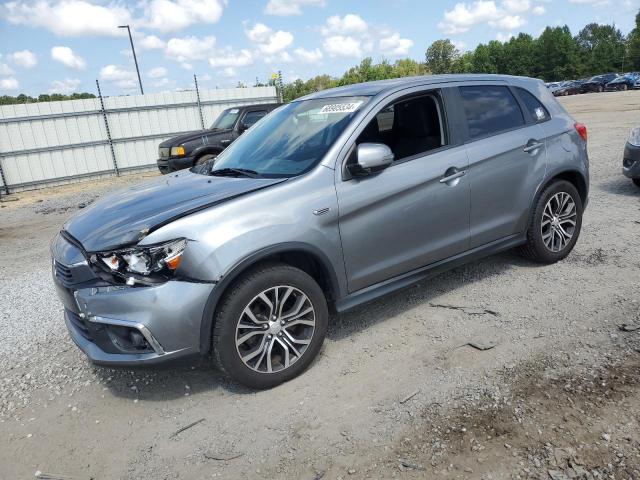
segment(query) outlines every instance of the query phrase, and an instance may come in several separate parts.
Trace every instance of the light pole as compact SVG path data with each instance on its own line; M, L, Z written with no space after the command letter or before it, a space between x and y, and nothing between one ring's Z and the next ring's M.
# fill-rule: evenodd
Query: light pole
M141 78L138 65L137 59L133 42L130 27L129 25L121 25L117 27L120 28L126 28L128 32L134 60L138 79L139 83L140 89L141 94L144 94Z

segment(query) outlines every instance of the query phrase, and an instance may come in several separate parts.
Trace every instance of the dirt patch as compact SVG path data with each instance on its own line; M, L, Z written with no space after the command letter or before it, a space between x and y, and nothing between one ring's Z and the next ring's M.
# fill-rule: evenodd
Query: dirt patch
M640 479L640 354L637 345L622 359L582 372L576 372L569 363L563 366L564 373L558 373L558 366L541 358L505 372L507 393L497 390L488 391L475 400L462 399L456 408L448 409L438 404L430 406L420 416L421 428L402 438L394 448L395 458L390 458L387 465L401 470L428 470L439 478L516 478L586 479L609 478ZM640 335L635 343L640 346Z

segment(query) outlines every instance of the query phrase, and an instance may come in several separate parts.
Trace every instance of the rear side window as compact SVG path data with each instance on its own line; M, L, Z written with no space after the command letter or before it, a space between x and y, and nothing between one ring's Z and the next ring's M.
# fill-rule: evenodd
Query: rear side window
M547 110L537 98L533 94L526 90L518 87L516 90L520 98L524 104L526 109L529 113L534 121L539 122L544 122L550 118L549 112Z
M488 136L525 125L523 114L516 100L508 87L504 86L488 86L471 86L459 87L462 98L467 120L470 139L475 139Z
M256 123L259 120L267 114L266 110L262 110L264 111L251 111L246 113L244 117L243 122L247 127L249 127Z

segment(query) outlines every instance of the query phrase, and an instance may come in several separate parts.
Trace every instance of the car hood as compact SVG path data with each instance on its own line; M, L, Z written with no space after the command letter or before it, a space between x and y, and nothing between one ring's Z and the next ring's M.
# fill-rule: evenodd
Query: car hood
M168 147L177 146L184 143L201 138L205 134L209 135L223 133L227 133L231 130L213 130L207 129L205 130L198 130L184 133L180 135L171 138L160 143L158 147Z
M82 244L86 251L91 252L108 250L137 243L150 231L173 220L233 198L286 181L283 177L274 179L223 177L209 176L193 173L187 170L178 173L159 177L128 188L104 197L78 213L66 222L63 229Z

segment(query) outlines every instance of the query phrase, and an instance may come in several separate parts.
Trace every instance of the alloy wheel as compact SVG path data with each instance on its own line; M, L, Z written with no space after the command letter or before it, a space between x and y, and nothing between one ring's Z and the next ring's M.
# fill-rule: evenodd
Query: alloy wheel
M565 192L559 192L549 199L543 211L542 217L541 228L542 237L545 247L552 252L560 252L570 243L575 231L577 216L576 205L571 195Z
M302 357L310 344L315 330L315 310L307 295L295 287L284 285L269 288L254 297L244 309L237 322L235 335L236 349L243 363L249 368L260 373L275 373L287 369Z

